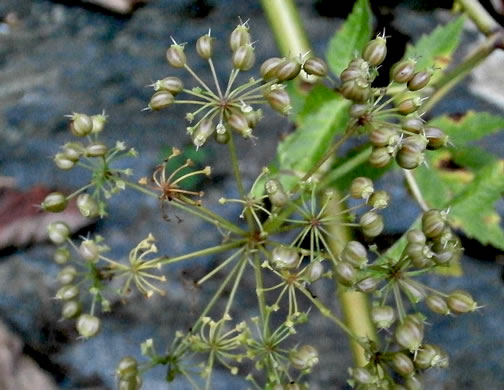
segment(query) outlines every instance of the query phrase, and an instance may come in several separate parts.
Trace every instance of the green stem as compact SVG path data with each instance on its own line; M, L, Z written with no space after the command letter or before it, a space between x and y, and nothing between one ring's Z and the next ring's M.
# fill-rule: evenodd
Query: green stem
M416 181L415 178L410 170L403 169L403 172L405 176L406 180L411 191L413 196L423 211L427 211L430 209L426 202Z
M498 24L495 20L477 0L457 0L458 4L460 5L482 33L488 36L502 27Z
M352 158L333 169L324 177L320 184L322 188L328 187L338 179L355 169L360 165L364 163L368 160L372 150L371 146L364 150Z
M265 324L266 302L264 293L264 289L262 271L261 264L259 255L256 253L254 256L254 266L256 285L256 292L258 299L260 314L261 321L263 325L264 332L268 334L268 328ZM263 337L267 337L267 334L264 334Z
M434 85L435 91L434 93L421 108L421 114L428 112L433 107L459 82L473 70L478 65L484 60L497 48L502 48L504 44L504 33L499 31L486 39L455 68L451 71L444 74Z

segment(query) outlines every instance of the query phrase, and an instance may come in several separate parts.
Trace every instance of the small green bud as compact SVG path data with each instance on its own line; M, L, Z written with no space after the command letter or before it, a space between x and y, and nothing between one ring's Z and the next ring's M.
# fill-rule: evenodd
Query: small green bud
M255 60L255 56L254 49L251 44L246 44L238 48L233 52L232 59L233 67L242 71L247 71L253 67Z
M364 60L366 60L369 64L373 66L377 66L381 64L384 60L387 54L386 39L384 36L379 36L373 40L369 41L364 48L362 52L362 56Z
M72 300L78 297L79 293L79 288L75 285L69 284L61 287L57 292L55 298L59 300L65 300L67 301Z
M453 312L457 314L461 314L465 313L472 312L478 309L477 303L475 302L473 298L468 292L461 290L456 290L449 294L446 300L449 308Z
M440 129L432 126L424 127L424 132L425 136L428 140L427 149L432 150L436 150L441 148L447 145L449 137Z
M281 114L286 115L290 112L291 108L289 94L282 88L276 88L270 90L265 93L265 97L268 102L273 109Z
M250 127L246 118L243 114L239 113L233 113L228 119L228 124L233 128L236 130L245 137L249 136L250 135L252 130Z
M58 192L52 192L46 196L44 200L41 205L42 209L46 211L55 213L64 211L68 203L67 199L62 193Z
M215 127L212 120L208 118L206 118L201 121L196 129L192 135L193 143L197 148L203 146L206 141L215 131Z
M407 117L402 120L401 126L403 130L407 131L412 133L419 134L423 131L424 125L424 121L418 117L414 116L412 117Z
M307 266L303 274L303 278L310 283L312 283L320 279L322 276L324 272L324 268L323 264L319 261L314 261Z
M164 90L161 90L153 94L148 105L148 108L153 111L157 111L165 108L172 104L174 102L174 98L173 94L168 91Z
M319 357L318 352L313 346L309 345L304 345L299 348L291 352L289 356L289 359L293 367L299 370L309 370L319 362Z
M358 291L365 293L370 293L376 290L380 281L380 280L374 277L370 276L369 276L357 282L356 287Z
M79 251L83 259L87 261L92 262L94 263L98 261L99 257L99 249L95 242L95 241L87 239L86 239L81 242L80 248L79 246Z
M305 61L303 65L303 69L307 74L316 76L320 77L324 77L327 76L328 72L328 67L324 60L320 58L316 57L311 57Z
M390 201L390 197L388 193L384 190L380 190L375 192L370 196L367 203L375 209L382 209L388 207L389 201Z
M353 101L360 103L366 102L371 95L371 91L369 85L367 81L361 78L356 79L344 82L340 89L341 94L346 98Z
M62 315L63 319L71 319L77 317L81 312L82 306L80 302L75 300L71 300L66 302L65 302L62 308Z
M66 266L58 273L57 278L58 282L62 285L67 285L73 282L75 279L77 275L77 271L75 267L71 266Z
M415 304L423 300L426 296L424 287L420 283L408 278L399 280L399 285L402 290L406 295L411 302Z
M359 68L349 67L348 67L340 74L340 78L343 83L344 83L355 80L360 79L366 80L368 76L367 70L366 72Z
M54 244L59 245L64 244L67 239L70 235L70 229L68 225L64 222L58 221L59 222L54 222L48 225L48 232L49 238Z
M298 250L296 248L280 245L282 246L276 246L271 253L271 262L273 266L278 269L293 269L298 267L300 259Z
M414 363L417 368L423 369L427 369L433 367L447 368L449 361L448 357L444 351L439 347L434 345L428 344L424 344L421 349L417 352Z
M68 248L64 247L58 247L55 251L53 255L53 259L56 263L61 265L65 264L69 261L70 257L70 252Z
M94 142L92 143L86 147L85 151L85 155L88 157L101 157L105 156L108 150L107 146L104 143L100 142Z
M247 122L250 128L254 128L263 117L263 113L261 109L257 109L259 110L253 110L244 114L247 120Z
M369 104L365 104L353 103L349 110L350 117L351 116L354 118L360 118L369 113L370 109Z
M357 268L364 268L368 261L367 256L367 251L365 247L361 243L357 241L350 241L346 243L346 244L341 253L342 260L349 263L353 266Z
M391 155L386 147L380 147L378 148L374 148L369 158L369 163L374 167L378 168L382 168L388 165L391 159Z
M403 115L407 115L417 111L420 106L422 105L422 99L419 97L415 97L411 98L408 98L400 102L398 106L398 112Z
M406 317L408 318L402 323L397 326L394 335L395 340L399 346L413 352L419 349L423 339L424 334L423 331L423 326L421 325L410 317Z
M372 145L376 147L384 147L388 146L395 141L398 137L397 132L395 129L388 127L380 127L372 130L369 136L369 139Z
M54 157L54 161L57 167L63 170L68 170L72 169L75 165L75 161L70 159L63 153L56 153Z
M232 32L230 36L230 46L233 52L237 50L239 47L250 44L251 40L248 26L244 22L235 28Z
M422 383L420 379L416 376L411 376L407 378L404 384L406 388L406 390L423 390L424 388Z
M355 368L350 368L349 370L350 374L355 381L359 384L364 385L372 385L375 381L376 376L372 374L368 368L362 367L357 367Z
M435 239L436 238L441 237L446 225L445 221L445 217L443 215L440 210L434 209L425 212L422 217L422 229L425 235L429 238Z
M276 71L278 67L283 61L283 59L277 57L273 57L268 59L263 62L260 68L260 73L263 79L265 80L269 80L275 78L276 78Z
M301 69L301 65L297 58L288 58L290 59L285 59L277 66L275 74L277 78L281 81L286 81L294 79L300 73Z
M375 237L379 235L383 230L384 226L383 219L380 215L373 211L369 211L361 216L360 220L360 224L363 234L369 237Z
M84 151L84 146L80 143L74 142L76 143L68 143L63 146L63 154L67 159L75 162L79 160L79 159L82 155ZM94 129L94 124L93 127Z
M196 43L196 48L198 55L204 59L208 59L212 57L213 51L213 46L214 38L212 38L209 34L205 34L198 39Z
M412 78L408 81L407 86L410 91L416 91L421 89L425 87L429 82L433 73L434 72L430 69L422 71L421 71L414 74Z
M186 64L187 61L186 56L184 52L184 47L180 45L176 44L172 44L167 50L166 55L167 60L170 65L176 68L183 68Z
M407 59L397 63L392 66L390 75L392 80L398 83L405 83L409 81L413 76L415 71L416 63L415 59Z
M339 283L345 286L351 287L355 284L357 277L357 272L355 268L348 262L343 261L336 264L335 269L336 277Z
M426 299L425 303L426 303L427 307L433 312L437 314L443 315L447 315L450 314L450 310L446 301L444 298L438 295L429 295Z
M170 76L157 81L152 85L155 91L167 91L173 95L174 96L175 96L183 90L183 85L182 81L178 78L176 77Z
M419 229L412 229L407 232L406 237L407 241L412 244L417 244L424 245L426 242L426 237L424 233Z
M126 380L137 377L138 371L138 364L135 358L131 357L132 356L128 356L121 359L118 365L116 371L116 375L120 378L118 379Z
M367 200L374 192L374 188L372 180L366 177L358 177L353 179L350 187L350 194L353 198L358 199L363 199Z
M100 328L100 320L98 317L88 314L81 314L78 318L76 323L76 327L78 332L80 336L86 339L93 337L99 332Z
M96 200L90 195L86 193L82 193L77 197L76 204L81 214L85 217L90 218L94 218L98 216L100 212L99 206Z
M388 329L395 322L396 318L395 312L392 306L382 305L384 306L377 306L372 308L371 313L371 318L376 327L380 329Z
M265 182L265 190L272 205L276 207L281 208L285 206L289 200L289 196L285 191L281 183L278 179L270 179Z
M71 120L70 129L73 135L80 137L83 137L91 133L93 128L93 121L88 115L76 113L72 113Z
M413 362L407 355L401 352L395 352L392 356L390 363L395 372L396 372L402 376L409 376L414 373L415 369Z
M102 132L106 123L107 119L107 117L103 112L102 114L98 114L91 116L92 122L93 122L92 131L93 134L98 134Z

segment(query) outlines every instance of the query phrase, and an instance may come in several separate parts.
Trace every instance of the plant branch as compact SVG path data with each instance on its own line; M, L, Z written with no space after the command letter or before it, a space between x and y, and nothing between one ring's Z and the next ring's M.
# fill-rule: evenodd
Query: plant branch
M501 27L496 21L486 10L480 3L478 0L457 0L457 2L464 10L470 18L482 33L488 36L500 29Z
M423 211L428 211L430 208L427 204L416 181L416 180L411 171L406 169L402 170L404 174L409 187L411 191L413 196Z

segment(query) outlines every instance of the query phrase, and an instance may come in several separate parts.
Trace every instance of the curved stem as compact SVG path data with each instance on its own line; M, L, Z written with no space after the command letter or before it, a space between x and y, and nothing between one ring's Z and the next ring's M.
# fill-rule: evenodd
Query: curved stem
M499 24L495 20L477 0L457 0L457 2L464 10L471 19L482 33L486 35L489 35L494 32L501 28Z
M427 211L430 209L426 202L416 181L415 178L410 170L402 169L409 187L415 199L423 211Z

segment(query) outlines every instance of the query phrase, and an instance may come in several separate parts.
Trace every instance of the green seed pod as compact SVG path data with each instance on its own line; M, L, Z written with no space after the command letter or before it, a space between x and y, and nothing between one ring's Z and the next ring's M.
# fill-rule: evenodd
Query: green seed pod
M371 66L377 66L381 64L384 60L386 56L387 52L386 41L385 37L379 36L373 40L369 41L363 49L362 54L363 59L367 61Z
M319 362L319 357L318 352L313 346L309 345L304 345L299 348L291 352L289 356L289 359L293 367L299 370L309 370Z
M72 161L77 162L81 156L82 156L85 149L83 145L80 143L74 142L76 143L66 143L63 147L63 154L67 159ZM93 127L94 129L94 124Z
M412 117L407 117L402 120L401 126L403 130L413 133L418 134L422 133L424 126L424 121L418 117L414 116L410 116Z
M246 44L238 48L233 52L232 59L233 67L242 71L247 71L253 67L255 60L255 56L254 49L251 44Z
M167 50L166 54L166 58L169 64L174 67L177 68L183 68L186 64L187 61L186 56L184 52L184 47L180 45L176 44L172 44Z
M58 273L57 277L57 281L62 285L67 285L73 282L75 279L77 275L77 271L75 267L71 266L66 266Z
M391 69L390 78L394 81L398 83L405 83L409 81L413 76L415 72L416 62L415 60L410 58L399 62L393 65Z
M432 265L432 253L426 244L408 243L405 249L405 253L407 254L411 261L414 266L421 269L426 268Z
M424 233L419 229L412 229L407 232L406 237L407 241L412 244L419 244L424 245L426 242L426 237Z
M64 303L62 309L62 318L65 319L71 319L76 317L81 313L82 307L81 303L79 301L71 300Z
M154 90L157 91L167 91L173 96L175 96L183 90L183 84L182 82L179 78L171 76L165 78L161 80L156 81L153 85Z
M91 116L92 121L93 123L92 130L92 134L98 134L102 132L105 126L107 120L107 116L103 113L102 114L98 114Z
M233 30L230 36L230 46L233 52L237 50L239 47L250 44L251 40L250 37L250 33L248 32L249 28L244 24L240 24Z
M80 137L83 137L91 133L93 128L93 121L88 115L76 113L72 113L71 120L70 129L73 135Z
M404 139L400 148L396 156L396 160L399 166L405 169L413 169L417 167L424 162L424 152L426 148L427 142L428 142L424 136L420 135L413 135Z
M278 179L270 179L265 182L265 190L272 205L275 207L281 208L285 206L289 200L289 196L285 191L281 183Z
M478 309L477 303L475 302L473 298L468 292L461 290L456 290L449 294L446 300L449 308L453 313L460 314L472 312Z
M434 72L430 69L426 70L425 70L415 73L412 78L408 81L407 86L410 91L416 91L421 89L425 87L429 82L433 73Z
M198 39L196 43L196 50L199 56L204 59L208 59L212 57L213 52L213 48L214 38L212 38L209 34L205 34Z
M395 129L388 127L380 127L382 128L377 128L371 131L370 136L369 134L369 139L372 145L376 147L385 147L390 145L393 140L397 138L397 132Z
M424 128L424 132L425 136L428 140L427 149L432 150L436 150L441 148L447 145L449 137L440 129L435 127L428 126Z
M45 211L52 212L56 213L64 211L68 203L67 198L62 193L58 192L52 192L46 196L44 200L41 204L41 208Z
M391 365L395 372L401 375L406 377L411 375L415 372L415 367L412 360L405 354L401 352L395 352L392 356L390 361Z
M399 103L398 107L397 108L399 113L403 115L407 115L417 111L418 109L422 104L422 99L419 97L415 97L413 98L408 98Z
M399 280L399 286L411 302L415 304L423 300L426 295L424 287L420 283L408 278Z
M172 104L174 101L174 97L170 92L163 90L161 90L153 94L148 105L148 108L153 111L157 111L165 108Z
M243 135L246 136L247 134L250 135L252 130L248 124L248 122L246 118L243 114L239 113L233 113L228 119L228 124L233 128Z
M88 314L81 314L78 318L76 323L76 327L78 332L80 336L86 339L93 337L99 332L100 328L100 320L98 317Z
M289 94L282 88L275 88L277 89L270 90L265 94L265 98L273 109L282 114L286 115L290 112L291 108Z
M416 376L411 376L407 378L404 384L406 388L406 390L423 390L423 385L420 379Z
M273 266L278 269L294 269L298 267L300 260L299 253L296 248L284 246L276 246L271 253L271 262Z
M313 57L306 60L303 65L303 69L306 73L310 75L314 75L320 77L325 77L328 73L328 67L324 60L320 58L316 57Z
M341 253L341 257L343 261L348 263L357 268L364 268L368 261L367 256L367 251L365 247L361 243L357 241L350 241L346 243L346 244Z
M347 68L360 69L360 70L365 72L366 74L367 75L369 71L369 63L362 58L358 57L357 57L353 59L352 59L349 64Z
M374 167L378 168L382 168L388 165L391 159L391 156L386 147L381 147L379 148L374 148L369 158L369 163Z
M395 340L399 346L408 350L412 352L416 351L420 348L423 338L424 334L423 329L423 325L421 325L416 321L410 317L407 317L407 319L397 326L394 335Z
M371 90L370 89L369 84L365 79L360 78L350 81L344 82L340 89L341 94L346 98L353 101L360 103L367 101L371 94Z
M380 215L373 211L369 211L361 216L359 224L364 235L371 237L375 237L379 235L383 230L384 226L383 219Z
M130 379L121 379L119 380L117 389L120 390L137 390L141 388L139 386L138 388L137 380L136 378L132 378Z
M67 239L70 235L70 229L68 225L64 222L58 221L59 222L54 222L48 225L48 232L49 238L54 244L59 245L64 244Z
M65 285L60 288L57 292L56 294L55 299L64 300L66 301L73 300L78 297L79 293L79 289L76 285L68 284L70 285Z
M340 74L340 78L343 83L358 79L362 79L366 80L368 76L367 72L364 71L359 68L347 68Z
M226 144L229 142L230 136L229 131L220 132L216 131L215 133L214 131L214 138L218 144Z
M380 280L371 276L369 276L357 282L356 287L357 290L364 293L370 293L376 290L380 281Z
M215 127L212 120L208 118L206 118L201 121L196 129L192 134L193 144L198 148L204 145L206 141L214 132L216 128Z
M350 194L353 198L358 199L367 199L374 193L374 188L372 180L366 177L358 177L353 179L350 187Z
M368 199L368 204L375 209L382 209L388 207L389 201L390 201L390 197L388 193L383 190L382 190L374 192Z
M320 279L322 276L324 272L324 268L323 264L319 261L314 261L308 265L303 273L303 277L307 282L312 283Z
M422 229L425 235L429 238L435 239L441 236L446 226L445 219L440 210L435 209L431 209L423 214L422 219Z
M92 143L86 147L85 151L85 155L88 157L101 157L105 156L108 150L107 146L104 143L100 142L94 142Z
M77 197L76 204L78 208L80 213L85 217L90 218L94 218L100 215L100 211L99 206L96 200L87 193L82 193Z
M53 160L54 160L56 166L61 169L64 170L68 170L72 169L75 165L75 161L67 158L64 153L56 153Z
M372 308L371 313L371 318L373 322L378 329L386 329L390 328L395 321L396 317L394 309L390 306L385 305L383 306L377 306Z
M116 370L116 374L119 379L127 380L136 377L138 373L138 364L135 358L131 357L132 356L128 356L121 359L118 365Z
M94 263L98 261L99 257L99 249L95 242L95 241L87 239L86 239L81 242L79 249L80 254L84 260Z
M444 315L448 315L450 314L450 310L446 301L442 296L436 295L429 295L426 299L425 303L426 303L427 307L433 312L437 314Z
M276 78L276 73L277 67L285 60L277 57L273 57L268 59L263 62L260 68L260 73L263 79L265 80L269 80L275 78Z
M435 263L441 266L448 266L455 257L457 249L452 245L444 245L438 242L433 245L432 249L434 253L433 259Z
M366 104L361 104L355 103L354 105L353 103L349 110L350 116L354 118L360 118L369 113L370 107Z
M370 370L364 367L357 367L353 368L349 369L350 374L355 381L359 384L364 385L370 385L374 383L376 379L376 376L371 373Z
M286 81L294 79L300 73L301 69L301 65L297 58L288 58L290 59L285 59L277 66L276 71L276 77L281 81Z
M335 269L336 277L339 283L345 286L351 287L355 284L357 277L357 271L350 263L342 261L336 264Z
M60 265L65 264L69 261L70 257L70 252L68 248L64 247L58 247L55 251L53 255L53 259L55 263L60 264Z
M433 367L440 367L444 368L448 366L448 357L442 349L437 346L429 344L424 344L421 349L417 352L414 363L417 368L422 369L427 369Z

